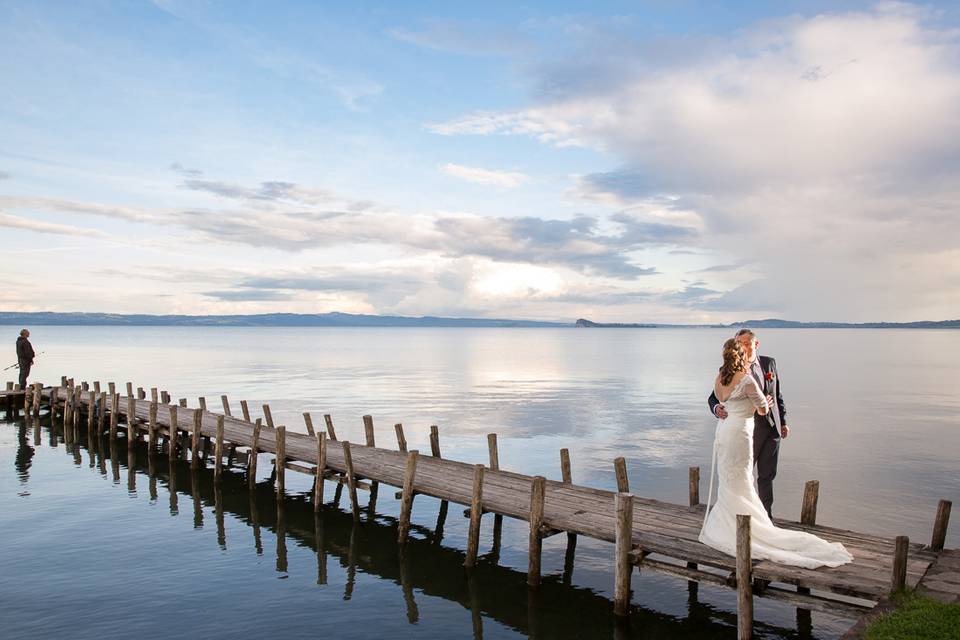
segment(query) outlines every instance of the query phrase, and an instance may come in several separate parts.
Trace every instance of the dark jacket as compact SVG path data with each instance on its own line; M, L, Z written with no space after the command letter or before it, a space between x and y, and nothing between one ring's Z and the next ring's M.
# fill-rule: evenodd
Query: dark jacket
M19 335L16 344L18 363L25 363L32 364L35 357L35 352L28 338Z
M780 379L775 360L771 357L760 355L758 359L764 378L760 387L763 394L772 396L774 401L773 405L765 416L755 415L755 422L764 423L776 428L778 432L780 427L786 423L786 411L781 392ZM717 404L721 404L712 392L707 400L712 414Z

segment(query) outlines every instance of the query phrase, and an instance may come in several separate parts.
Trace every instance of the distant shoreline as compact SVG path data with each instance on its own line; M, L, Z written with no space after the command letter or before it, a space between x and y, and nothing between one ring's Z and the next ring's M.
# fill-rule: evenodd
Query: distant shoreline
M749 320L727 324L599 323L580 318L575 322L559 322L501 319L469 318L384 316L353 314L334 312L322 314L292 314L214 315L207 316L44 312L0 312L0 325L19 326L195 326L218 327L453 327L476 328L614 328L618 329L709 328L721 329L748 326L753 328L858 329L960 329L960 320L922 321L901 323L887 322L852 323L832 322L804 322L776 319Z

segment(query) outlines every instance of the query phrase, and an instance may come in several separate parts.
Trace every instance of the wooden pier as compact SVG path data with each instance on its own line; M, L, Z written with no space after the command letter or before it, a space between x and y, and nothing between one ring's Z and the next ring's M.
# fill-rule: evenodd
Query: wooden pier
M725 585L738 590L739 638L751 637L753 597L757 596L787 601L802 609L836 611L857 616L892 591L915 586L944 547L951 503L940 501L929 546L910 542L905 537L889 538L816 524L817 481L808 482L799 521L776 520L778 526L808 531L826 539L843 543L855 561L838 568L805 569L749 559L749 518L743 517L738 528L739 559L719 552L697 541L705 507L699 503L699 469L690 469L689 505L680 505L631 495L623 458L612 461L619 491L614 492L574 484L570 476L569 451L559 452L560 481L500 469L496 434L488 435L489 465L472 465L441 457L439 428L430 427L430 455L408 450L402 425L393 426L397 449L377 445L373 418L364 415L364 444L339 441L331 417L324 416L325 430L315 431L311 414L303 414L308 434L289 432L283 425L274 425L269 406L263 405L264 418L252 421L247 404L242 402L243 417L233 416L227 396L221 398L223 413L211 412L202 397L193 409L184 398L172 405L168 394L152 389L150 398L127 382L125 396L111 384L108 391L63 379L58 387L33 386L22 396L25 413L38 416L42 403L63 417L65 437L77 438L80 425L86 425L89 439L95 434L125 435L129 447L145 433L151 454L164 447L171 456L190 454L193 466L205 464L212 444L215 482L222 480L224 462L243 456L255 470L257 457L246 452L274 454L277 497L283 499L285 471L290 470L314 476L313 502L319 510L327 481L347 490L354 519L361 519L357 490L369 492L368 510L374 511L380 484L395 486L401 503L398 545L405 546L416 494L428 495L444 501L464 505L471 520L465 566L474 565L482 515L506 516L530 522L527 584L531 590L539 589L542 539L565 531L570 546L580 535L614 543L614 615L626 616L630 605L630 579L634 565L691 580Z

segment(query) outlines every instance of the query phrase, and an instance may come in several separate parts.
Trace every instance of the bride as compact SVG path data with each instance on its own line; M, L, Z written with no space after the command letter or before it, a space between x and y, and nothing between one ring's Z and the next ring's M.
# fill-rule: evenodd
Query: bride
M748 372L747 359L742 347L735 338L725 341L723 349L723 364L715 382L715 395L727 407L728 417L718 422L714 444L712 466L716 468L719 481L716 503L711 508L710 501L713 491L713 469L711 475L707 509L699 540L707 545L730 555L736 555L736 515L741 514L751 515L751 553L753 559L762 559L811 569L823 566L835 567L852 561L853 557L840 543L832 543L805 532L783 529L775 526L764 509L753 482L753 452L754 411L766 415L768 405L755 380Z

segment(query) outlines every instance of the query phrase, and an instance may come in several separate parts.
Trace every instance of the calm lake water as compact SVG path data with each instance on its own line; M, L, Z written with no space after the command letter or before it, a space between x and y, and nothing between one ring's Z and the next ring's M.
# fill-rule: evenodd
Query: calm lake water
M415 501L413 539L402 557L395 543L398 506L391 489L382 488L375 510L354 526L346 497L314 518L306 475L288 474L288 498L279 510L265 475L252 496L241 472L230 473L216 491L209 468L192 475L188 465L157 455L152 469L145 451L111 453L107 441L67 448L44 421L39 427L20 421L0 423L0 623L7 638L231 637L333 633L336 637L511 638L612 638L615 631L611 612L613 545L580 538L572 566L566 557L565 535L544 541L544 586L533 598L525 587L527 524L506 519L498 541L489 515L482 524L480 565L469 578L462 568L468 522L455 504L443 518L439 502L422 496ZM701 465L705 492L714 422L705 406L727 330L693 330L38 327L31 331L38 358L31 380L55 383L61 377L167 389L173 398L206 396L215 410L221 393L256 408L269 402L276 423L305 432L301 412L331 413L340 438L363 441L362 414L373 414L380 447L394 444L392 424L402 421L410 447L428 451L429 424L439 425L443 455L471 462L486 462L486 433L499 434L501 467L559 479L559 449L569 448L576 483L615 488L612 459L625 455L634 493L685 504L688 466ZM880 330L762 330L760 352L777 357L792 434L782 447L774 514L797 519L805 480L820 479L819 523L928 542L938 499L960 499L960 393L960 331ZM651 573L634 574L631 623L617 637L658 638L735 638L736 592ZM836 638L851 621L756 599L757 635L772 638ZM960 526L953 524L946 544L960 546ZM9 361L18 327L0 328L9 338Z

